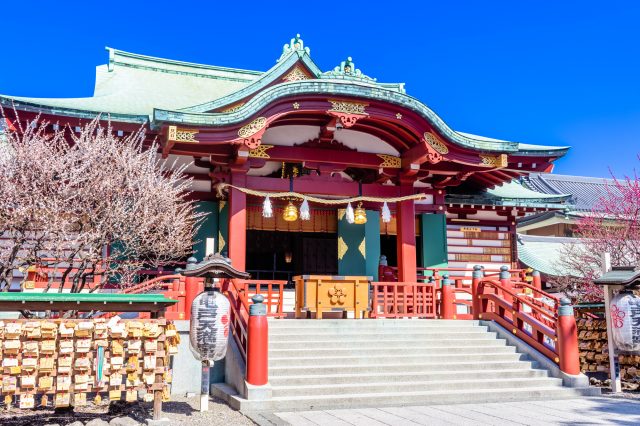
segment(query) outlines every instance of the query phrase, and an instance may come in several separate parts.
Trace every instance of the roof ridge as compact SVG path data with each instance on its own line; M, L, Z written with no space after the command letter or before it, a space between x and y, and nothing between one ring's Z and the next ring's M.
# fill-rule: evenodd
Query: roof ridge
M135 64L127 62L118 62L117 57L127 58L157 64L171 65L197 69L226 72L256 76L263 75L262 71L249 70L237 68L224 67L170 59L139 54L120 50L106 46L105 48L109 53L108 71L113 71L114 64L121 64L135 67ZM155 68L153 67L148 65L148 68Z

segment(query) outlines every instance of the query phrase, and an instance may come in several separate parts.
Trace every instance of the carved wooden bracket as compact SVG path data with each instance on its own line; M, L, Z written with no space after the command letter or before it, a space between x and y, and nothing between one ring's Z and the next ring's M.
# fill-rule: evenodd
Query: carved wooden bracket
M259 147L261 143L261 139L265 132L267 128L267 119L264 117L258 117L248 124L242 127L238 131L238 135L241 139L244 144L250 149L255 149Z
M426 149L427 153L426 158L429 163L434 164L438 163L443 160L443 156L438 152L429 144L425 144Z
M332 106L333 107L326 112L331 116L336 117L345 128L351 127L361 118L368 116L365 109L369 104L339 100L334 100L328 99Z
M365 114L357 114L341 112L336 111L332 110L328 110L327 113L332 116L337 118L343 126L345 128L349 128L353 126L359 119L368 116Z

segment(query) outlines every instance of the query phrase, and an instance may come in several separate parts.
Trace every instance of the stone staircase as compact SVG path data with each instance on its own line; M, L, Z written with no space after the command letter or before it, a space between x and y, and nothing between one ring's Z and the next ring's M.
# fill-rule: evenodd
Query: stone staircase
M522 400L574 398L579 395L594 394L595 388L563 388L561 379L550 377L546 370L536 368L536 364L477 321L447 320L269 320L269 381L272 388L272 399L263 401L247 401L243 404L231 404L245 411L270 410L306 410L318 408L335 408L401 405L420 405L489 402Z

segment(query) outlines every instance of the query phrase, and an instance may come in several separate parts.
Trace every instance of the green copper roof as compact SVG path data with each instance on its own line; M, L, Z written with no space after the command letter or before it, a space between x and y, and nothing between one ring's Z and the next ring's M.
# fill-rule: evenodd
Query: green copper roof
M530 145L477 136L454 131L436 114L421 101L405 94L403 83L380 83L362 73L349 58L329 72L322 72L311 59L310 52L298 35L286 45L276 65L266 72L253 71L205 65L151 57L108 48L109 64L97 66L94 96L84 98L41 98L0 96L0 105L9 106L15 101L16 107L36 111L87 118L100 114L109 114L112 119L132 122L159 121L205 126L235 125L250 119L262 108L278 98L312 94L345 96L386 102L410 109L423 117L453 144L480 151L559 156L564 154L568 148ZM309 80L282 82L283 73L299 62L315 77ZM242 100L249 99L237 112L210 114L205 112Z
M518 234L517 239L518 260L528 267L535 269L545 274L554 276L577 275L577 273L563 268L558 261L563 255L563 247L568 244L581 244L579 239L572 238L552 237L533 236Z
M565 201L569 199L571 195L559 194L546 194L541 192L537 192L525 187L519 181L515 180L495 187L494 189L488 189L479 194L448 194L445 199L447 203L487 205L523 207L530 207L554 209L563 209Z

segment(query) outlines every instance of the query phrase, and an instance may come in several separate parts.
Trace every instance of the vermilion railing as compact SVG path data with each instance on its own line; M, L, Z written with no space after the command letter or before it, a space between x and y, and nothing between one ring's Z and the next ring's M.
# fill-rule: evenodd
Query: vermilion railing
M230 331L243 358L246 362L247 354L247 334L249 315L249 304L244 286L237 280L223 280L220 286L221 291L228 299L230 303Z
M408 283L386 282L371 282L373 288L371 318L400 318L407 317L430 318L436 318L436 283Z
M546 304L540 305L535 298L519 293L520 288L531 288L527 283L519 282L512 282L508 279L481 278L477 286L477 292L474 296L478 301L479 312L477 318L494 321L511 332L526 343L551 360L558 364L563 371L569 374L579 374L579 369L577 351L577 337L573 315L567 315L559 316L557 306L561 306L559 300L553 296L536 289L531 289L554 301L552 307Z
M251 297L256 294L261 294L264 298L264 303L267 308L267 314L268 316L280 318L285 316L283 303L284 299L283 295L285 286L288 282L284 280L236 280L238 287L238 289L242 291L248 304L251 304Z

